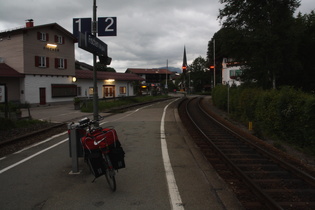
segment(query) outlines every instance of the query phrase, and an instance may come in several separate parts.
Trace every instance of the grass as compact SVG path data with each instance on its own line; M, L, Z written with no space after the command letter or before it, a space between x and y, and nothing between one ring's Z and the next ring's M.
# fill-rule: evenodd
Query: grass
M31 119L16 120L12 120L4 118L0 118L0 131L4 131L16 128L25 128L30 127L35 125L39 125L46 124L48 123L43 121Z

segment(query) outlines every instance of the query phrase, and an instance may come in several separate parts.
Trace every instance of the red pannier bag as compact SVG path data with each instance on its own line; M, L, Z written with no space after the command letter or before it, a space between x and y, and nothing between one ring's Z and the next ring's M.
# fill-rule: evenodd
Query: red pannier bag
M82 138L81 137L81 142L84 149L93 150L99 149L100 148L104 148L108 146L112 146L117 140L118 142L118 137L115 129L111 128L104 128L102 129L98 129L90 133L86 136ZM95 145L95 142L100 142L100 143Z

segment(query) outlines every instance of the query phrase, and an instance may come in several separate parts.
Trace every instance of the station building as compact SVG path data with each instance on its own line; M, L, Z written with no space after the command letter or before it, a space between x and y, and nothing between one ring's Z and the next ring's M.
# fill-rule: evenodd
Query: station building
M49 103L72 101L74 97L89 97L93 83L93 72L89 70L77 70L75 63L75 44L77 41L74 35L56 23L34 26L33 20L29 20L24 27L0 32L0 84L4 84L7 88L8 101L14 101L22 103L38 104L43 105ZM133 96L135 94L133 82L144 80L136 75L107 72L99 72L97 80L99 97Z

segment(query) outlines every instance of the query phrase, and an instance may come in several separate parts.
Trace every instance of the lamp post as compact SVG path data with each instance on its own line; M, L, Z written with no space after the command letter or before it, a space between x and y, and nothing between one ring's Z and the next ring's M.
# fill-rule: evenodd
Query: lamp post
M167 76L168 70L168 60L167 58L167 62L166 65L167 63L166 77L165 90L167 94L168 84L168 80L167 82L168 78Z
M228 115L230 113L229 109L230 103L230 96L229 91L230 87L229 82L231 80L228 80L227 83L228 88L227 101L227 107Z
M216 68L215 59L215 38L213 41L213 54L214 58L213 56L214 64L214 82L213 86L215 87L215 72Z
M190 79L191 74L190 76L191 72L189 68L186 68L189 70L187 72L189 73L188 77L189 75L188 80L189 78L188 87L189 87L188 92L189 96L191 93L191 77Z

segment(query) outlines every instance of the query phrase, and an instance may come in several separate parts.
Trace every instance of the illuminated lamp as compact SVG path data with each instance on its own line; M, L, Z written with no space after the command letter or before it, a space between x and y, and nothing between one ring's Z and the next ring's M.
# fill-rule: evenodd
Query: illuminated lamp
M77 78L76 80L76 77L72 77L72 82L76 82Z
M49 44L49 43L45 46L49 49L56 49L57 47L57 45L55 44Z
M116 80L114 79L108 79L105 81L110 82L114 82Z

